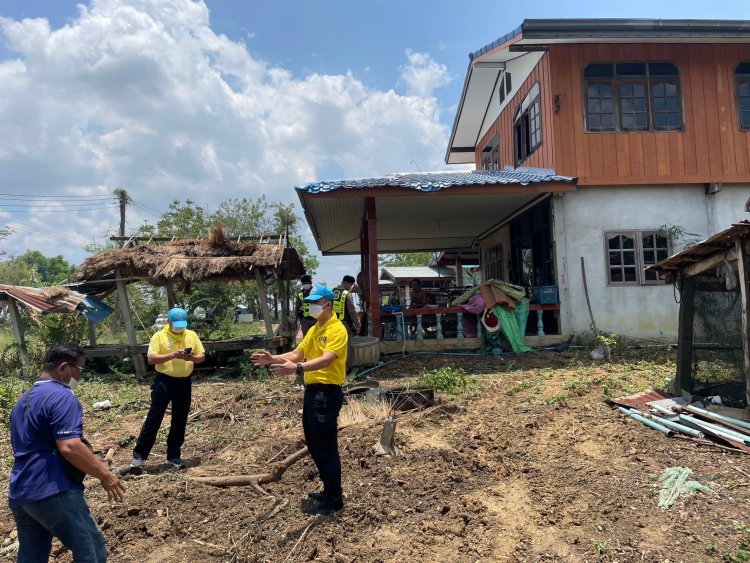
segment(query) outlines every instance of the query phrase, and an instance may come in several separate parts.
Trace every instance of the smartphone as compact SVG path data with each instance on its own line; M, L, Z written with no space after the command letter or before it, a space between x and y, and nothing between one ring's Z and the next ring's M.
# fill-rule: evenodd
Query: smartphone
M184 349L185 353L191 354L192 352L192 347L187 347Z

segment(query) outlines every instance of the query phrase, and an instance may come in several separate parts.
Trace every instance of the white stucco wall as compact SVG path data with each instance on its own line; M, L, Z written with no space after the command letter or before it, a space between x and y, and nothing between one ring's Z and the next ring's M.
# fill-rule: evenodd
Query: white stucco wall
M561 326L563 333L580 334L590 329L590 322L582 281L580 257L584 257L589 295L594 316L599 330L643 338L674 340L677 334L678 306L675 302L672 285L607 286L604 232L616 230L639 230L656 229L663 225L678 226L702 239L729 226L735 221L750 218L743 207L750 194L750 186L725 186L716 194L706 194L703 185L678 186L602 187L579 187L576 191L553 199L555 249L561 305ZM678 244L672 251L681 250Z

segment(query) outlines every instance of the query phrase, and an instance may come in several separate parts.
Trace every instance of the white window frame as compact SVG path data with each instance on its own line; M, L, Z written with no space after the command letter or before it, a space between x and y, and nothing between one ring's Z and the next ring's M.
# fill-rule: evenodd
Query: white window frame
M615 287L624 286L657 285L662 285L665 283L662 279L650 280L646 279L645 267L652 264L645 264L643 241L644 237L650 234L659 234L660 229L655 228L653 229L628 229L605 231L603 236L605 259L605 265L607 285ZM611 275L610 252L608 241L611 236L625 235L633 238L635 242L634 250L635 256L635 266L637 277L635 281L612 281L610 275ZM672 255L672 246L670 238L662 234L661 236L667 239L667 255Z

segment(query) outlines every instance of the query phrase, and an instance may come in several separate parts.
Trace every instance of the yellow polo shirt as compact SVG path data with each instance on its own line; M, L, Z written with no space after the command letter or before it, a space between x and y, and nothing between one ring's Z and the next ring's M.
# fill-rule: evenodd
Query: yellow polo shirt
M343 385L346 374L346 369L348 334L346 329L342 322L333 315L322 327L317 323L310 329L298 347L303 351L306 360L313 360L323 355L324 352L331 352L337 357L328 367L304 373L304 384L311 384L317 383Z
M198 354L206 352L199 338L195 332L187 329L178 334L172 332L166 324L162 330L153 335L150 341L147 355L163 355L174 351L191 347L193 354ZM171 377L182 378L187 377L192 373L193 369L194 363L189 361L179 359L175 359L164 363L155 365L155 370Z

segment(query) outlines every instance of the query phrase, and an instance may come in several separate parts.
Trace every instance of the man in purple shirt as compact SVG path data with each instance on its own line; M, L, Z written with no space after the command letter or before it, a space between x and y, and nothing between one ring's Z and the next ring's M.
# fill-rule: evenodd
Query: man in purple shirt
M125 490L123 484L92 452L83 441L83 408L71 389L80 381L85 359L84 351L79 345L70 343L57 343L47 353L44 371L28 391L22 395L11 412L10 424L14 461L8 494L9 506L16 522L19 544L18 563L47 563L54 536L72 551L75 562L100 563L106 561L107 555L103 536L92 516L84 496L82 481L86 473L100 480L110 500L121 500Z

